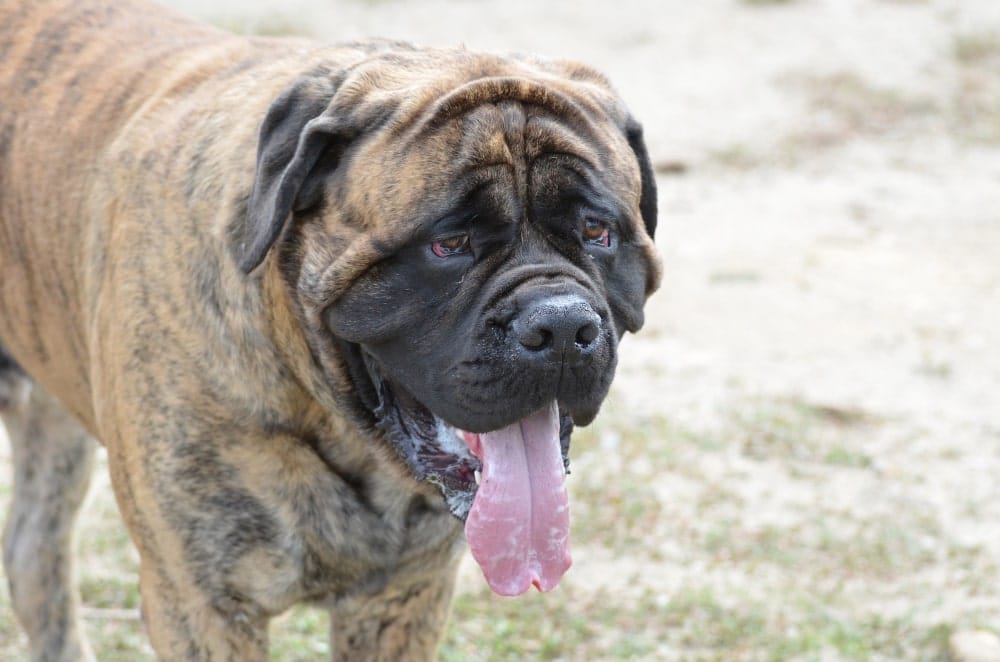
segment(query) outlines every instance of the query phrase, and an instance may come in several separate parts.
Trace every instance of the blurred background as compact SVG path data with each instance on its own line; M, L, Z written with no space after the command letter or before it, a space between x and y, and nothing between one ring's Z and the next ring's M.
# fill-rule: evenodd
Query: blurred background
M597 423L574 436L572 494L574 566L555 592L505 600L491 595L474 564L466 563L441 659L1000 660L1000 5L996 0L625 0L615 2L488 0L173 0L180 10L240 33L307 35L332 42L380 35L434 45L526 52L584 61L607 73L642 122L658 175L661 214L657 240L665 264L663 287L648 302L646 328L623 342L617 381ZM152 659L138 617L137 558L117 516L105 473L99 474L80 528L81 580L88 631L101 660ZM318 660L328 653L326 614L300 607L273 623L273 660ZM0 589L0 660L25 660L26 643L14 620L5 586ZM0 507L10 496L9 447L0 442Z

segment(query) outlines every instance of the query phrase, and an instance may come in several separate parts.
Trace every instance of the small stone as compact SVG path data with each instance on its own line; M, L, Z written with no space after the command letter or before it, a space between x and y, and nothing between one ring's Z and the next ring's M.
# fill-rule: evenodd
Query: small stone
M952 634L949 641L952 656L958 662L1000 662L1000 637L988 631L976 630L958 631Z

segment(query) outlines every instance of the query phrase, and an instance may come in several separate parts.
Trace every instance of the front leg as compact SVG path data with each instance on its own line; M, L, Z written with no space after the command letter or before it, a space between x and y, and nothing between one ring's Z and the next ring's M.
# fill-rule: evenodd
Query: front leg
M152 645L159 659L169 660L254 662L268 660L267 617L235 601L222 601L183 578L179 582L157 564L143 559L140 579L143 617Z
M457 557L436 576L402 589L391 586L384 592L375 596L341 600L331 610L331 651L334 660L385 661L395 662L402 660L417 662L436 659L436 653L446 627L457 571Z
M157 465L113 450L109 454L109 463L117 501L141 558L140 583L143 621L158 660L213 660L254 661L267 659L267 629L269 614L253 601L238 598L239 593L231 590L228 576L238 564L237 558L224 556L217 540L220 534L232 536L232 523L240 523L241 513L237 511L224 518L204 507L214 492L218 500L225 502L226 493L217 489L210 478L219 469L207 463L200 490L175 477L176 459L159 456ZM186 488L187 493L164 489L164 484ZM200 518L191 515L198 506L206 516ZM240 545L230 544L230 548L248 546L249 540ZM261 574L267 575L267 568L261 568Z

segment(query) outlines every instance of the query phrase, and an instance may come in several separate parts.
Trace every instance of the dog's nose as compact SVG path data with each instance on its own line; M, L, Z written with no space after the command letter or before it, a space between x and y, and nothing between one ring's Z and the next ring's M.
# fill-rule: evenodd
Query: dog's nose
M601 329L601 318L585 300L576 295L560 295L537 300L524 308L512 323L513 333L517 341L532 358L559 361L576 359L587 353L597 344Z

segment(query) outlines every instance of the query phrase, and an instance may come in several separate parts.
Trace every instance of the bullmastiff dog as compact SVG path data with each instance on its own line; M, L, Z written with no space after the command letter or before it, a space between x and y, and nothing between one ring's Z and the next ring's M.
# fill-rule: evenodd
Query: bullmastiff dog
M577 63L376 42L331 47L297 40L236 37L138 0L2 0L0 6L0 389L14 459L15 487L4 538L4 560L14 608L38 660L78 660L93 657L82 633L70 559L73 520L86 491L96 439L107 449L114 494L141 560L142 613L155 653L167 660L266 660L268 619L306 600L330 610L332 649L337 658L405 660L432 658L446 622L458 561L467 543L491 588L506 596L555 586L570 563L565 479L570 432L594 419L613 379L619 339L642 325L644 301L657 286L656 191L640 128L603 76Z

